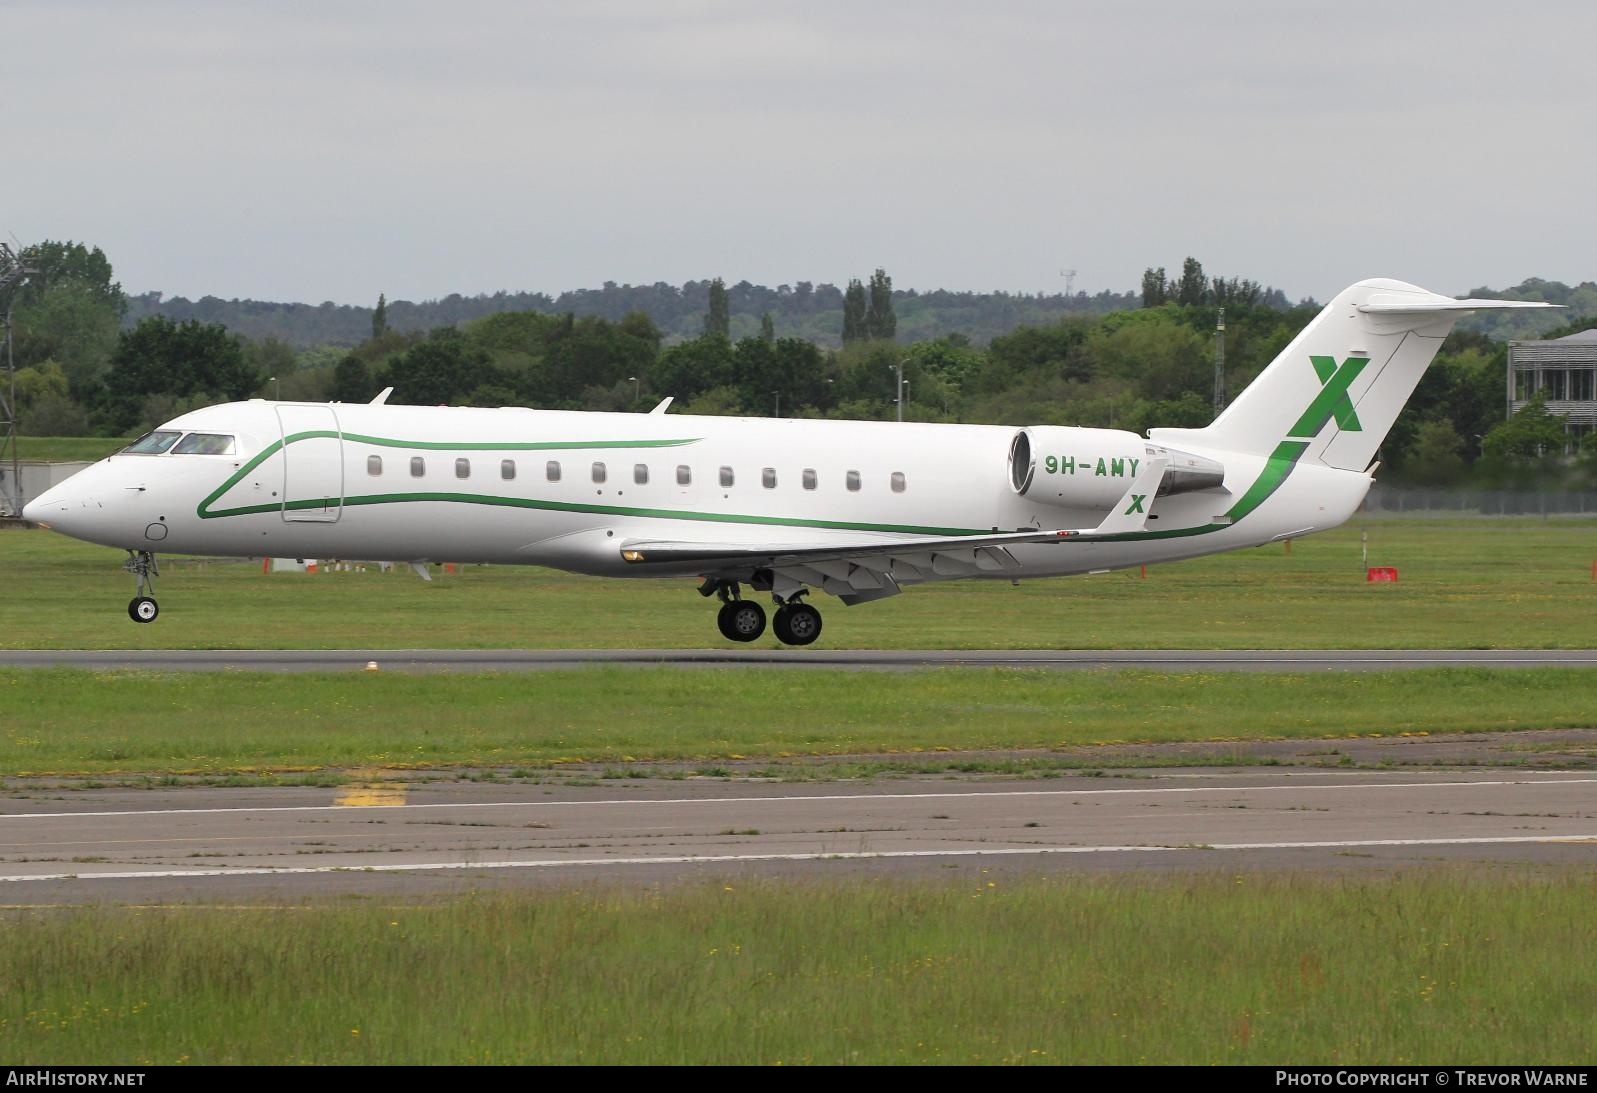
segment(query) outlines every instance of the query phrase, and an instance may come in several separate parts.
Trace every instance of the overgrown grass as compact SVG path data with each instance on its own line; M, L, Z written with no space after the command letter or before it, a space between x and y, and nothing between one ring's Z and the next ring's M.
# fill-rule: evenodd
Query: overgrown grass
M1136 571L1022 582L955 581L920 587L881 603L849 609L823 595L827 626L821 644L833 648L1328 648L1597 647L1597 586L1590 577L1597 554L1597 519L1476 519L1368 519L1300 541L1150 568L1144 581ZM473 566L424 584L408 571L262 575L257 564L163 559L162 617L146 627L126 619L132 581L120 572L122 554L41 531L0 531L0 563L7 582L1 646L13 648L417 648L639 648L728 647L713 628L714 603L695 595L693 581L602 580L537 569ZM1398 584L1366 583L1360 536L1368 532L1369 564L1399 568Z
M1127 741L1233 740L1592 726L1597 723L1597 673L1579 669L1441 669L1361 674L1280 674L1261 681L1247 673L1065 672L1048 670L952 669L905 673L789 672L755 669L598 668L490 675L182 673L96 673L67 669L0 672L0 774L253 771L362 766L507 766L687 759L764 758L1038 748Z
M937 881L721 881L655 890L579 888L400 906L324 902L278 907L87 908L10 911L0 934L0 1056L15 1064L490 1063L776 1064L1057 1063L1588 1064L1597 1045L1595 877L1434 871L1392 877L1276 875L1016 879L996 874Z

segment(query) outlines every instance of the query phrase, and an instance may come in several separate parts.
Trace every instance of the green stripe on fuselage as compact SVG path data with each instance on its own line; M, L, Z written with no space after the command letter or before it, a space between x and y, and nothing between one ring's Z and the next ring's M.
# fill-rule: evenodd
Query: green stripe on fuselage
M348 496L340 503L346 507L425 502L451 503L653 519L923 535L970 536L991 534L992 529L910 525L624 506L437 491ZM1259 477L1225 515L1226 521L1169 530L1126 532L1094 537L1090 541L1131 542L1189 537L1225 530L1253 512L1283 484L1308 446L1308 441L1285 440L1271 453ZM575 442L474 443L413 442L342 433L343 438L355 442L433 450L553 450L675 447L698 442L694 440ZM249 461L199 504L196 514L203 519L325 508L329 499L308 499L212 511L210 506L260 464L285 445L277 440ZM291 434L288 443L313 438L336 438L341 435L331 430Z

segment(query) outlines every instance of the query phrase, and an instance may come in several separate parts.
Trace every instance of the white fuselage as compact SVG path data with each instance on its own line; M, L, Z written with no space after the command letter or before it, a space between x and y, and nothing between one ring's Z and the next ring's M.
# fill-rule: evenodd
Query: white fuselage
M1022 496L1007 467L1015 427L374 405L253 402L206 407L162 427L234 438L230 454L116 454L87 469L29 505L28 516L78 538L137 551L188 554L536 564L607 576L665 576L699 572L692 564L641 570L622 561L621 544L635 540L710 541L756 547L982 535L1026 529L1094 528L1120 499L1148 442L1132 434L1105 430L1054 430L1054 471ZM1009 547L1018 567L988 574L1008 579L1125 567L1202 555L1335 527L1355 512L1370 484L1368 475L1307 462L1281 468L1258 454L1191 449L1224 465L1224 486L1152 499L1145 530L1111 541Z

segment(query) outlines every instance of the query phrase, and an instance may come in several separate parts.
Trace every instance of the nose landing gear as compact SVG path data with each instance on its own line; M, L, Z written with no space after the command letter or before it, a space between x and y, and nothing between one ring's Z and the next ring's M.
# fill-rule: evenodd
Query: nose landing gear
M145 623L154 622L160 610L153 596L153 579L159 575L155 556L150 552L128 550L128 557L123 566L124 570L135 576L135 597L128 605L129 616L134 622Z

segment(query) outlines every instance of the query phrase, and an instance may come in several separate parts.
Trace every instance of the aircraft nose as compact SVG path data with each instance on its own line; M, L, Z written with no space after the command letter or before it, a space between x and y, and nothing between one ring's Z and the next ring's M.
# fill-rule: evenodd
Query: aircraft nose
M53 518L57 518L77 507L76 503L64 493L60 487L54 487L23 505L22 516L25 521L46 526L53 526Z
M96 529L104 506L99 499L80 490L65 489L66 483L45 492L24 506L23 518L28 521L75 537L84 538Z

